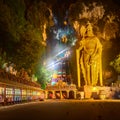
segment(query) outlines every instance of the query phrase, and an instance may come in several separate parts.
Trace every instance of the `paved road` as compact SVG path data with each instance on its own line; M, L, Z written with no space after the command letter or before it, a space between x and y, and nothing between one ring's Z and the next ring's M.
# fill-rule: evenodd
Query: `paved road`
M45 100L47 101L30 102L32 103L19 104L8 106L0 107L0 120L40 120L120 120L120 99L119 101L115 100L113 101L105 100L107 101L91 100Z

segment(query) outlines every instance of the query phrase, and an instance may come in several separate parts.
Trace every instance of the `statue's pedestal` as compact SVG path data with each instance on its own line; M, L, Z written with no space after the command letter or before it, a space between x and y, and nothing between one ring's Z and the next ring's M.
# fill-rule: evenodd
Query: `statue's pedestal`
M97 99L101 99L110 98L110 87L102 86L103 87L99 86L94 86L96 87L92 86L86 86L85 84L84 89L85 99L91 99L89 98Z
M92 94L92 86L84 86L84 90L85 98L87 99L91 98Z
M88 99L92 98L97 99L99 98L99 86L93 87L95 86L84 86L84 88L85 98Z

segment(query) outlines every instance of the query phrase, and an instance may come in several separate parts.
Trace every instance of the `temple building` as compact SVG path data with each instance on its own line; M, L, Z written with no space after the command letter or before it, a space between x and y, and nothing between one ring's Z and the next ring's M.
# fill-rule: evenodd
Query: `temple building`
M49 84L47 85L45 93L46 92L45 96L46 94L46 99L76 99L76 91L77 93L76 85L72 84L66 84L68 83L61 81L63 80L59 80L56 84L53 85Z

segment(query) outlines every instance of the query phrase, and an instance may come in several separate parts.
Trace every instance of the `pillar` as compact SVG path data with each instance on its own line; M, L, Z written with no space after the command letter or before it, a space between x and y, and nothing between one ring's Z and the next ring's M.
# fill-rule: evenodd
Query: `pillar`
M67 92L67 100L69 97L69 91L65 91Z
M76 99L76 91L74 91L74 99Z
M62 99L62 91L60 89L60 99Z
M4 97L3 95L4 99L4 105L6 105L6 84L4 87Z
M45 99L48 99L48 91L45 91Z
M80 59L79 54L79 50L77 48L76 53L76 57L77 69L77 77L78 83L78 87L79 89L81 85L80 84L80 68L79 57Z
M55 96L55 91L52 91L53 95L53 99L57 98Z

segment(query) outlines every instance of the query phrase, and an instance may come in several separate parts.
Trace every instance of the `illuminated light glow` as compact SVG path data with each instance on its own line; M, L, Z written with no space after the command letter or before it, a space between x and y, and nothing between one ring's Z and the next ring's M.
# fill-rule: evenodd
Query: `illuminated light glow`
M55 65L54 62L52 62L52 66L54 69Z
M57 83L53 81L52 80L51 85L55 85Z
M48 70L51 69L55 69L55 66L59 64L61 64L61 60L65 58L63 57L68 57L70 54L69 48L70 49L68 46L66 49L65 47L65 49L61 51L53 57L53 59L59 55L63 53L65 53L64 56L58 59L54 62L52 62L46 66L47 71Z
M62 22L65 24L63 25L67 25L67 21Z
M48 9L50 13L50 17L53 18L53 14L51 9L49 7Z
M52 78L55 78L53 79L57 78L57 74L55 73L53 73Z
M53 20L55 24L58 24L57 20L55 16L53 16Z
M62 38L62 42L66 43L68 40L65 34Z
M74 39L72 43L72 46L75 46L77 39Z
M46 65L46 62L43 62L43 65Z
M43 41L46 41L47 37L46 30L46 22L43 27L43 31L42 35L43 37Z
M43 46L46 46L46 42L44 41L41 42Z
M65 56L65 57L69 57L70 53L70 51L66 51Z
M93 87L92 90L93 92L97 92L97 87Z
M66 48L58 53L58 54L55 55L55 58L57 56L70 49L68 46L67 48Z
M73 37L74 38L75 37L73 28L71 28L66 25L66 27L62 29L63 28L59 28L56 30L57 29L53 29L54 36L52 37L55 39L61 41L65 43L70 42L68 41L72 40L73 43L74 39L72 39ZM71 39L67 39L70 38L72 38Z
M75 42L74 43L73 41L72 46L75 46Z
M51 58L54 59L61 54L70 49L68 46L67 48L66 48L63 50L59 52L54 56ZM59 58L54 64L60 61L61 61L62 58ZM48 67L52 65L52 62L49 62L51 63L46 66L47 67Z
M58 63L54 63L54 66L53 64L49 65L50 66L46 68L47 70L52 69L54 69L56 65L60 63L59 61Z
M57 32L56 30L56 35L55 37L58 41L60 38L61 28L60 30L59 28Z
M75 30L79 33L79 30L80 26L78 21L74 21L73 26Z

